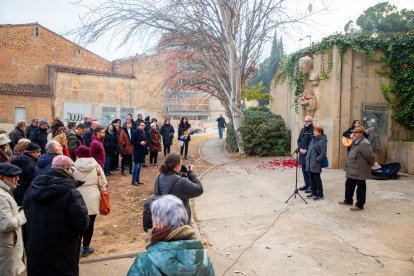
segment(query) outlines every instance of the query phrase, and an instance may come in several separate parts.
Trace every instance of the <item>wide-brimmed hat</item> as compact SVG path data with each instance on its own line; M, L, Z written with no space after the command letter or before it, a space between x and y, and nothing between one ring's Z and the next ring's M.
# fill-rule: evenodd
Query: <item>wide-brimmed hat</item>
M357 126L359 127L355 127L352 131L354 133L365 133L366 131L366 129L362 126Z
M5 134L0 134L0 146L10 143L11 141L7 135Z

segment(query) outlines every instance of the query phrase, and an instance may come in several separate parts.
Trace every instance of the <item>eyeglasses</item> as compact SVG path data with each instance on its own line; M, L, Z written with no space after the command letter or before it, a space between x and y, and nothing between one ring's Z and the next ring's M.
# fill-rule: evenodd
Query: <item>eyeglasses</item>
M310 120L306 120L303 122L307 123L308 122L312 122Z

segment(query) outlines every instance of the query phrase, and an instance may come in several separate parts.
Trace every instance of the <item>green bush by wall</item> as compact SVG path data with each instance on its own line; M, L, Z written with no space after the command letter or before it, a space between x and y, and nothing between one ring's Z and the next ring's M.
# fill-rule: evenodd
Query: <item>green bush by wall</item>
M259 107L255 108L249 108L244 111L244 123L241 130L245 152L247 155L270 156L278 156L287 155L290 150L290 134L285 125L283 118L270 112L266 107ZM226 147L227 151L237 151L237 147L233 124L229 123L227 128Z

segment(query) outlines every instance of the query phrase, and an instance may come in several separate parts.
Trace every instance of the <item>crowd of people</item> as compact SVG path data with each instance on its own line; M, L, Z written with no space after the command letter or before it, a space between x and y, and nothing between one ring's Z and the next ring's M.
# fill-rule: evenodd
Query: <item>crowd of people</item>
M346 175L345 190L345 199L340 201L339 204L352 206L354 202L353 197L356 189L356 200L355 205L349 209L352 211L360 211L364 209L366 198L366 179L370 178L371 172L371 167L375 162L375 155L368 139L368 131L361 125L359 120L354 120L351 127L343 133L344 137L352 141L347 149ZM300 132L297 142L297 150L299 155L298 162L301 166L304 181L304 185L297 190L310 194L306 197L315 200L323 200L325 196L323 190L323 185L321 177L323 162L327 157L327 137L324 133L324 129L320 126L314 126L312 116L306 116L304 120L304 125Z
M16 127L8 134L0 130L0 242L7 247L0 246L0 269L4 275L17 275L27 269L28 275L79 275L79 256L88 256L96 251L90 246L93 235L95 219L99 212L102 191L106 191L108 183L106 177L111 176L121 162L121 175L131 174L131 185L138 186L145 184L140 180L141 168L146 164L146 155L149 155L149 165L158 166L158 152L164 151L164 162L160 167L160 173L154 186L154 193L162 195L154 206L154 228L149 232L150 238L147 249L159 247L161 240L176 245L177 249L171 250L171 254L186 255L185 251L196 251L202 261L189 259L182 267L183 271L200 271L204 275L214 275L214 271L201 243L195 239L194 230L189 226L191 215L188 199L199 196L203 193L203 187L195 175L193 165L182 171L182 158L188 160L188 148L192 131L186 116L181 119L178 129L178 137L181 155L171 152L175 130L167 118L160 128L156 119L147 117L144 121L139 113L135 122L130 113L123 124L119 119L104 127L93 117L86 117L82 123L67 122L67 127L59 118L55 118L50 125L46 120L34 118L28 126L22 121L17 122ZM157 262L138 268L150 271L156 269L165 274L172 265L170 258L158 258ZM138 257L128 275L142 275L136 272L136 263L142 259ZM23 252L26 252L27 264L24 263Z

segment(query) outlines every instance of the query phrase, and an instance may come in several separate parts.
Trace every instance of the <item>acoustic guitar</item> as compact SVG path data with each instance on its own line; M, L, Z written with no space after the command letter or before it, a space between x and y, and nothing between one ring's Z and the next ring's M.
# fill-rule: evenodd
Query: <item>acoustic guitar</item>
M350 138L343 136L342 137L342 142L345 147L351 147L352 145L353 132L350 136Z

